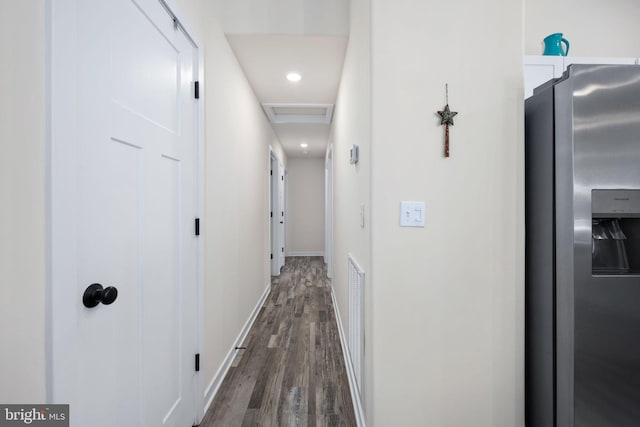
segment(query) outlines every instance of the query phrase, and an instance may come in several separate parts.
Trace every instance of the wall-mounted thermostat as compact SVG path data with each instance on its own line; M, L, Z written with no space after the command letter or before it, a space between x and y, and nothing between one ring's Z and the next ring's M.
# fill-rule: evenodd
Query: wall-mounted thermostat
M359 159L359 146L354 144L354 145L351 146L350 153L350 163L353 164L357 163Z

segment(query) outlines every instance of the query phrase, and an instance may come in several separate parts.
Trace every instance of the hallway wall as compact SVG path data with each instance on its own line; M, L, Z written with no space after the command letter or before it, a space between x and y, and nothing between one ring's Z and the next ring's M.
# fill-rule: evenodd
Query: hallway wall
M372 231L371 280L367 280L373 291L373 426L412 425L495 427L518 427L523 425L523 162L522 1L499 0L431 2L372 0ZM422 228L400 228L399 222L401 200L426 201L426 226ZM445 83L449 84L449 103L452 110L459 112L451 129L451 158L443 157L444 130L436 113L445 106ZM499 56L487 53L499 43Z
M0 292L0 403L44 402L46 398L45 355L45 158L45 33L44 18L45 8L43 0L0 0L0 55L3 59L0 71Z
M306 255L320 256L324 254L324 243L325 239L324 230L325 225L324 204L324 158L289 158L287 165L288 174L287 215L287 256Z
M350 34L332 126L330 141L333 145L334 209L333 275L332 282L344 331L348 333L348 283L347 260L350 253L355 258L367 277L370 277L372 266L370 262L371 202L371 73L371 0L350 0ZM373 356L372 347L374 340L373 328L372 295L367 278L365 282L364 326L366 336L364 352L364 374L362 398L367 421L373 420ZM350 149L353 144L359 145L359 163L350 164ZM364 207L364 228L360 224L360 210Z
M543 51L542 42L543 38L552 33L562 32L571 44L569 56L612 57L640 57L640 27L637 22L640 15L640 2L633 0L617 0L606 2L595 0L537 0L525 2L525 55L541 55Z
M270 286L269 243L269 174L270 144L286 167L286 157L236 59L230 48L218 21L216 11L210 2L202 0L179 0L190 21L194 23L204 44L205 58L205 212L203 223L205 241L204 344L202 359L205 393L209 390L215 375L266 287Z

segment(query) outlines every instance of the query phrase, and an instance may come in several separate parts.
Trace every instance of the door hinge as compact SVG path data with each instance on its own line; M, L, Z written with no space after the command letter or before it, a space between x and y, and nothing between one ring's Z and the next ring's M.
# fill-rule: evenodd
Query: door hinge
M273 260L273 255L271 252L270 257L270 259Z
M195 354L195 371L198 372L200 371L200 354L198 353L199 354Z
M273 173L273 170L270 170L270 174L272 177Z
M284 180L284 176L281 176L281 180L283 181Z
M199 81L195 81L194 84L194 95L195 99L199 99Z
M273 217L273 213L271 210L270 215L271 219Z
M195 235L198 236L200 235L200 220L201 219L197 218L195 220Z
M283 253L284 253L284 247L281 248Z

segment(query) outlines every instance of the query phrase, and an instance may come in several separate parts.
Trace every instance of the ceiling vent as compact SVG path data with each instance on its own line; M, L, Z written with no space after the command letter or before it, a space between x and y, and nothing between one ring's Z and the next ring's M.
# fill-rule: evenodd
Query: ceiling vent
M265 112L271 123L276 124L302 123L315 124L327 124L331 123L334 104L293 104L271 103L263 103L262 105Z

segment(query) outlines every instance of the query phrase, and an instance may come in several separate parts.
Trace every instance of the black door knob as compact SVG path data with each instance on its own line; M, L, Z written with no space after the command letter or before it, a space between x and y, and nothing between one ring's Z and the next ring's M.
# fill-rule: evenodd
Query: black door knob
M100 284L95 283L88 286L83 295L83 303L85 307L90 308L94 307L101 303L105 305L108 305L114 302L117 298L118 293L117 288L110 286L105 288Z

